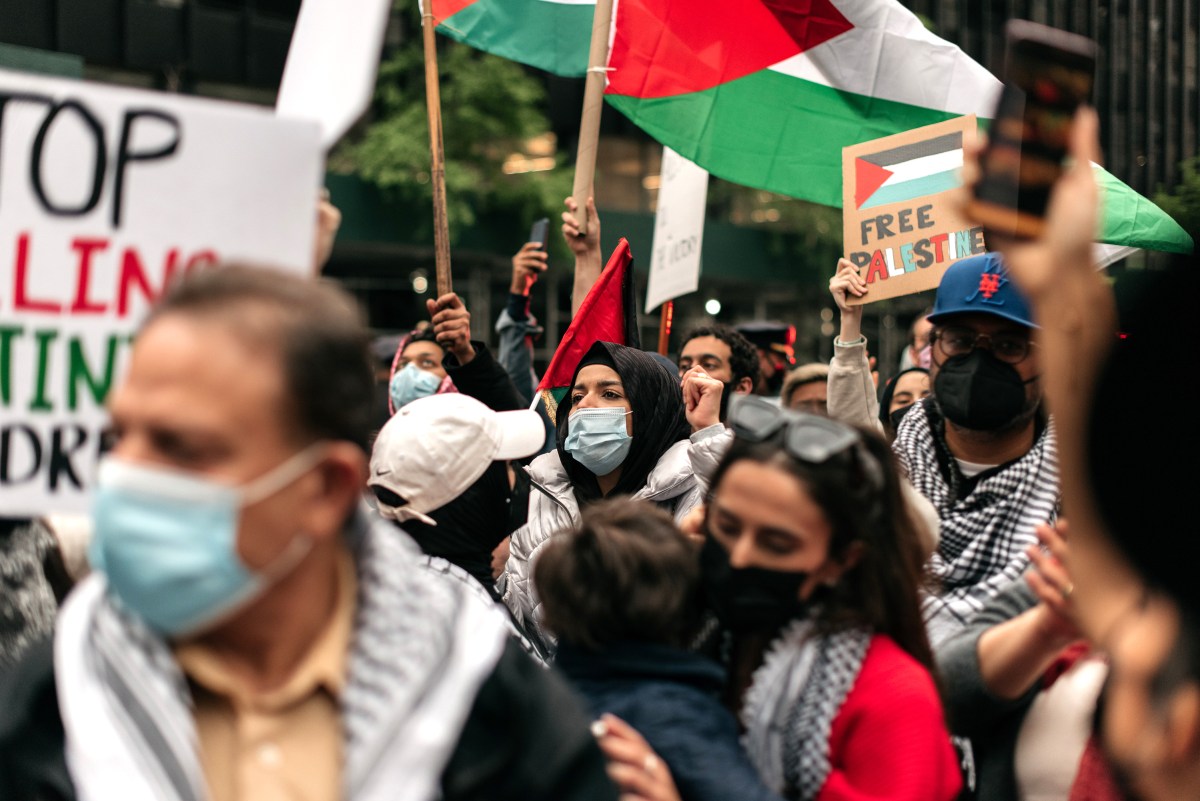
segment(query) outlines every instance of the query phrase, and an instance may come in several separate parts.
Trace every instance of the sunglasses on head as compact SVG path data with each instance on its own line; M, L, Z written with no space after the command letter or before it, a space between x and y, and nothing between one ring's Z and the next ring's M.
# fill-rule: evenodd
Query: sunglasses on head
M761 444L783 432L781 444L791 456L807 464L820 465L841 454L854 451L861 442L861 435L852 428L829 418L783 409L764 399L751 395L735 395L730 402L726 423L738 439ZM875 460L862 453L858 459L871 487L881 487L883 482Z

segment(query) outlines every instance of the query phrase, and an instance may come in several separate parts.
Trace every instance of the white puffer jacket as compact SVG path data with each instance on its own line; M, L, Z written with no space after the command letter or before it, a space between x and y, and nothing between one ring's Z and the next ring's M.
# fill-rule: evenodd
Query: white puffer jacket
M501 581L504 601L518 621L533 627L545 638L546 633L541 627L541 605L534 592L532 581L533 565L541 550L554 534L574 529L580 523L580 509L569 479L556 450L536 458L527 469L532 482L527 523L512 534L509 558ZM677 522L703 501L704 491L692 465L715 464L728 443L722 426L712 426L672 445L663 455L649 474L645 485L630 497L651 502L673 514Z

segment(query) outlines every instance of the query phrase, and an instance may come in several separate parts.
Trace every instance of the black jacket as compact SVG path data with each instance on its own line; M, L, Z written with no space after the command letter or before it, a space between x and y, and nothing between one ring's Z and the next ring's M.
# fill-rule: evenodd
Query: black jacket
M604 759L589 731L587 718L563 680L534 664L511 639L490 675L481 687L442 778L443 800L451 801L615 801L618 794L606 776ZM52 640L47 638L32 646L13 670L0 677L0 800L5 801L73 801L75 795L64 757L65 738L55 690Z

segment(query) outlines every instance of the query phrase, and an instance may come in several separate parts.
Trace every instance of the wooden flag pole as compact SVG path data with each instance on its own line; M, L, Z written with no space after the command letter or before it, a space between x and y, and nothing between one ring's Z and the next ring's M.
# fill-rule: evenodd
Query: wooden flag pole
M441 119L440 88L436 49L435 28L436 24L432 12L432 0L425 0L422 16L423 26L424 56L431 157L431 177L433 196L436 278L438 296L452 292L452 280L445 180L443 135Z
M573 196L576 204L580 235L587 234L587 199L593 196L593 189L600 123L606 79L608 44L612 18L613 0L597 0L595 8L578 145L574 179Z
M662 355L669 356L669 341L673 320L673 308L674 304L673 300L668 300L661 305L660 310L660 324L659 331L658 352Z

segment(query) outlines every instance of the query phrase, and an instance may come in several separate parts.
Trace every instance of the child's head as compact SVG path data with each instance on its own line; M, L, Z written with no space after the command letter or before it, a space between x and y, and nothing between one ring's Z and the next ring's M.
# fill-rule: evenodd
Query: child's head
M697 611L698 559L694 549L676 528L670 516L646 502L621 498L597 502L585 508L579 530L552 538L535 564L533 579L544 613L544 625L561 641L596 651L619 641L639 641L684 647L695 628Z

